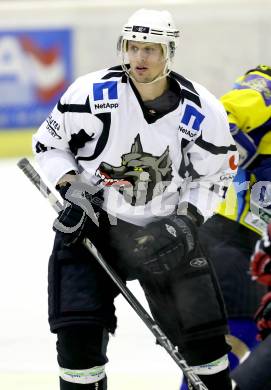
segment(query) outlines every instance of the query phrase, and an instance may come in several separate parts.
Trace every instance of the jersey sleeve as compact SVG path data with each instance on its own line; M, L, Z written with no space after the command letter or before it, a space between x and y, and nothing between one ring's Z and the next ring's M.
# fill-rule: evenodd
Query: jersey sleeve
M235 82L234 89L230 91L221 97L221 101L227 111L228 119L230 126L231 132L236 142L240 155L239 166L250 169L252 163L260 152L259 141L264 135L262 127L270 120L271 112L271 83L270 76L259 74L259 72L253 72L241 77Z
M33 152L37 162L43 172L50 182L55 186L61 177L66 173L70 171L78 171L77 157L80 151L81 155L85 153L92 155L101 132L102 123L91 113L89 102L88 93L82 93L79 78L75 83L71 85L61 98L59 102L41 125L33 137ZM90 115L93 119L93 127L88 126Z
M75 159L70 150L68 140L65 123L65 116L60 111L57 104L52 111L40 127L33 137L33 152L37 162L47 178L55 186L60 178L66 173L72 170L77 171L78 169ZM60 101L65 102L65 96Z
M182 144L183 160L181 175L186 178L185 183L185 189L181 194L181 203L185 202L194 205L205 221L214 214L219 202L224 198L227 190L237 170L238 158L238 154L236 146L230 132L226 114L221 104L213 97L212 104L205 112L205 116L201 126L201 131L196 139L186 145Z
M221 101L228 115L228 120L230 125L234 125L245 133L248 133L252 130L258 127L264 123L270 118L271 112L271 106L269 110L262 95L259 91L251 89L233 89L221 97Z

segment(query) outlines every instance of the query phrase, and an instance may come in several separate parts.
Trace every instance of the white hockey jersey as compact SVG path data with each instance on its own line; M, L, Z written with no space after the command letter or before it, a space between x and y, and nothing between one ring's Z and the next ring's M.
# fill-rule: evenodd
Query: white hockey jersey
M63 175L72 170L79 171L81 179L87 183L104 189L104 209L112 215L135 224L144 225L156 217L171 214L178 204L193 204L206 220L211 216L222 198L236 171L238 157L235 144L229 130L226 114L220 102L202 86L171 71L170 76L180 97L178 104L165 114L155 115L145 107L137 91L120 67L115 67L85 75L77 79L68 89L52 112L40 127L33 138L33 149L41 169L54 186Z

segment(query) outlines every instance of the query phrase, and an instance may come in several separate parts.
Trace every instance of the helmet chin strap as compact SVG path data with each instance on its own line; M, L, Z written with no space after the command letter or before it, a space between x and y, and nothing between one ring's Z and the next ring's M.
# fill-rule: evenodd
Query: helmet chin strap
M122 66L121 64L122 68L125 72L128 77L132 79L132 80L138 84L147 85L153 84L154 83L158 81L167 77L170 72L170 71L167 67L167 60L163 71L163 73L159 76L155 77L152 81L146 82L140 82L135 79L131 74L131 70L127 68L127 67L123 61Z
M135 79L131 74L131 70L127 68L127 67L125 63L125 54L123 48L124 47L122 47L121 54L122 62L121 67L122 65L122 68L128 77L132 79L135 82L139 84L145 85L149 85L154 83L168 76L170 72L169 65L168 67L169 60L168 56L165 61L165 65L163 71L161 75L159 75L151 81L147 82L140 82ZM122 42L122 44L123 46L124 42Z

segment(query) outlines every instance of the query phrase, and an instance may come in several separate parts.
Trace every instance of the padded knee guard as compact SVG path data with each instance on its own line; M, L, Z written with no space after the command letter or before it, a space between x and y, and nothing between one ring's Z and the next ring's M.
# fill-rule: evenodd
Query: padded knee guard
M227 324L224 303L220 290L211 266L199 247L197 247L192 257L183 258L178 268L168 275L167 280L164 280L160 283L156 281L143 281L142 284L154 318L175 345L182 345L189 341L202 340L222 335L224 336L227 332ZM223 355L223 352L218 357Z
M103 390L106 389L105 365L108 360L106 356L106 350L108 342L108 332L104 329L98 326L93 325L89 326L84 326L79 326L67 327L58 330L57 350L58 352L58 361L60 368L60 376L61 390L81 388L81 385L90 385L83 387L85 389L99 389Z
M176 305L179 321L181 328L183 341L208 338L226 334L228 329L227 324L225 307L221 291L211 264L203 253L199 246L193 256L184 261L179 271L174 277L174 283L172 283L172 294Z
M116 325L115 308L113 302L114 298L119 292L111 280L107 275L102 268L86 249L81 245L74 245L70 247L63 246L60 232L56 237L54 249L49 261L48 279L49 307L49 320L51 331L56 332L58 328L76 324L97 324L108 329L109 331L114 332Z

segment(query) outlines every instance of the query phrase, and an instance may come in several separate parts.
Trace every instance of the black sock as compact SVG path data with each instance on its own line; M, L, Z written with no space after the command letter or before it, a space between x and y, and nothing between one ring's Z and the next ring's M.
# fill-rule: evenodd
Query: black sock
M229 376L229 368L226 369L216 374L210 375L199 375L199 377L203 382L209 390L232 390L231 380Z

